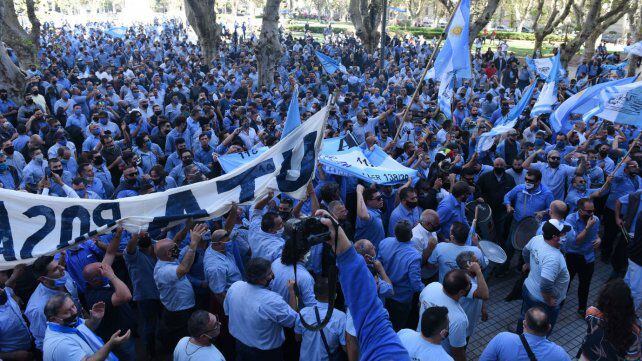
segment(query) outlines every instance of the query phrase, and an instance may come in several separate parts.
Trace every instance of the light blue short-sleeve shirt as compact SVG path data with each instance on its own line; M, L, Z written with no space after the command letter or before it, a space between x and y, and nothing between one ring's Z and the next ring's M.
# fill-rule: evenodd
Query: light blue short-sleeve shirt
M221 253L209 247L205 250L204 262L205 276L210 290L214 293L221 293L226 292L233 283L242 279L241 274L236 264L232 254L228 253Z
M195 306L195 298L193 289L186 275L178 279L176 271L178 267L178 261L171 262L158 260L154 269L154 279L160 295L160 300L167 310L173 312L189 309Z
M311 331L303 327L301 320L297 319L294 329L294 333L302 335L301 351L300 361L308 361L327 360L329 359L319 331ZM335 309L327 325L323 328L323 332L331 352L336 352L340 345L346 346L345 334L346 326L346 313ZM301 310L301 315L308 324L318 324L315 311L314 307L306 307ZM319 319L324 320L328 307L327 303L318 302L316 308L318 309Z
M293 266L284 265L280 258L273 261L271 268L274 275L274 280L271 289L282 297L285 302L289 301L289 292L287 286L289 280L295 280ZM304 266L300 262L297 266L296 280L299 293L296 295L300 297L299 301L301 308L304 306L312 306L316 304L314 293L314 279Z

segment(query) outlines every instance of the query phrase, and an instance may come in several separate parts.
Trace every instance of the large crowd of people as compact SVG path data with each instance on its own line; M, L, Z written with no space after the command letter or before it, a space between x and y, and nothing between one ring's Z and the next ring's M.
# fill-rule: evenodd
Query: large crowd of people
M366 53L356 38L327 31L322 40L282 34L284 52L270 86L258 85L256 36L242 27L224 29L215 60L206 62L180 22L130 27L122 38L108 35L109 23L43 28L37 64L27 68L27 84L19 99L0 88L0 188L67 198L115 199L148 194L211 179L224 173L218 157L274 145L281 135L293 91L298 86L302 122L323 107L332 93L338 94L327 119L326 138L352 135L364 152L378 145L400 163L416 170L418 175L394 186L380 186L326 172L319 164L304 202L271 193L247 205L234 206L226 215L200 224L188 220L155 238L146 233L132 234L120 228L0 274L0 360L78 361L83 360L465 360L478 323L488 318L489 276L520 278L523 283L515 296L522 299L521 314L515 314L515 329L495 335L481 354L481 360L570 360L567 350L549 340L575 275L579 280L577 314L587 322L587 333L576 356L583 360L640 360L640 323L635 313L642 302L642 241L640 164L642 157L638 128L574 116L572 130L565 134L552 131L548 114L529 115L543 81L503 43L482 50L482 40L475 41L472 79L459 79L453 99L452 119L437 106L439 83L428 79L412 97L437 42L408 36L390 38L386 55ZM619 54L600 50L559 82L559 103L590 85L625 76L622 69L605 66L620 63ZM538 89L513 130L497 138L489 151L475 152L476 140L512 109L532 81ZM300 248L286 230L297 218L318 215L332 236L328 243ZM478 244L482 238L501 246L509 259L501 265L490 261ZM314 53L319 51L341 61L348 72L329 77ZM493 213L471 231L468 204L485 204ZM525 219L538 221L539 230L519 248L515 240ZM608 263L612 272L605 286L591 281L597 262ZM594 303L588 297L591 287L603 287ZM308 326L319 324L332 312L321 331Z

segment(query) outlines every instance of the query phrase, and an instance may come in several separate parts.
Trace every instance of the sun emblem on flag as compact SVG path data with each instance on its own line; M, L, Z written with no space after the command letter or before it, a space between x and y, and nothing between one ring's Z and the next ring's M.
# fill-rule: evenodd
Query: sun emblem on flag
M457 36L461 35L462 31L462 27L460 26L456 26L452 28L451 33Z

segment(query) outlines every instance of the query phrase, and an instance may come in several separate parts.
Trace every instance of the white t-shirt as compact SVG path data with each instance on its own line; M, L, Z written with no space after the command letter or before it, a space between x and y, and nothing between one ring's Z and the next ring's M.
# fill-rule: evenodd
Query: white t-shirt
M427 308L437 306L445 307L448 309L449 327L449 337L443 341L442 345L448 353L450 350L450 346L457 347L462 347L466 346L466 340L468 324L468 319L460 303L451 298L444 293L442 284L438 282L433 282L424 288L419 297L420 306L419 317L419 322L417 330L419 333L421 330L421 317L423 313Z
M207 346L200 346L189 342L189 337L183 337L176 345L173 355L173 361L225 361L225 359L221 352L213 345Z
M401 342L408 352L412 361L426 361L430 360L451 361L454 359L449 356L442 346L433 344L422 338L421 333L408 329L401 329L398 333Z
M524 285L535 299L541 302L545 302L541 293L541 287L542 277L553 282L553 296L557 301L557 306L565 299L570 279L565 259L560 250L546 243L542 235L532 237L524 249L530 251L530 272L524 283Z
M417 224L412 230L413 238L412 236L411 242L413 246L418 252L422 253L428 247L430 238L437 240L437 236L436 232L430 232L425 229L421 224ZM424 266L421 270L421 275L422 279L427 279L431 277L436 274L438 269L435 267Z

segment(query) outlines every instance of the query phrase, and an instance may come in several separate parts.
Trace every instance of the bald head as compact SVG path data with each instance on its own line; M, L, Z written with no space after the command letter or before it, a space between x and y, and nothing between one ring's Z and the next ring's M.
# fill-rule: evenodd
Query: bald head
M373 257L376 255L376 251L374 246L369 240L365 239L362 239L357 241L354 245L355 249L359 254L363 256L367 255Z
M164 261L170 261L177 257L172 256L170 251L177 246L172 240L168 239L164 239L157 242L154 247L155 254L156 254L158 259Z
M434 225L439 223L439 216L436 211L435 211L431 209L426 209L421 213L420 220L423 223L430 223Z
M565 202L564 202L560 200L554 200L550 205L550 217L554 219L561 220L565 219L566 216L568 212L568 207Z
M542 308L538 307L533 307L528 309L525 315L524 324L524 332L539 336L546 336L550 328L550 324L549 319L546 313Z
M506 167L506 163L504 159L502 158L496 158L493 163L493 165L495 168L500 167Z
M87 265L83 268L82 274L85 281L92 286L101 286L102 282L101 263L95 262L96 263L91 263Z

